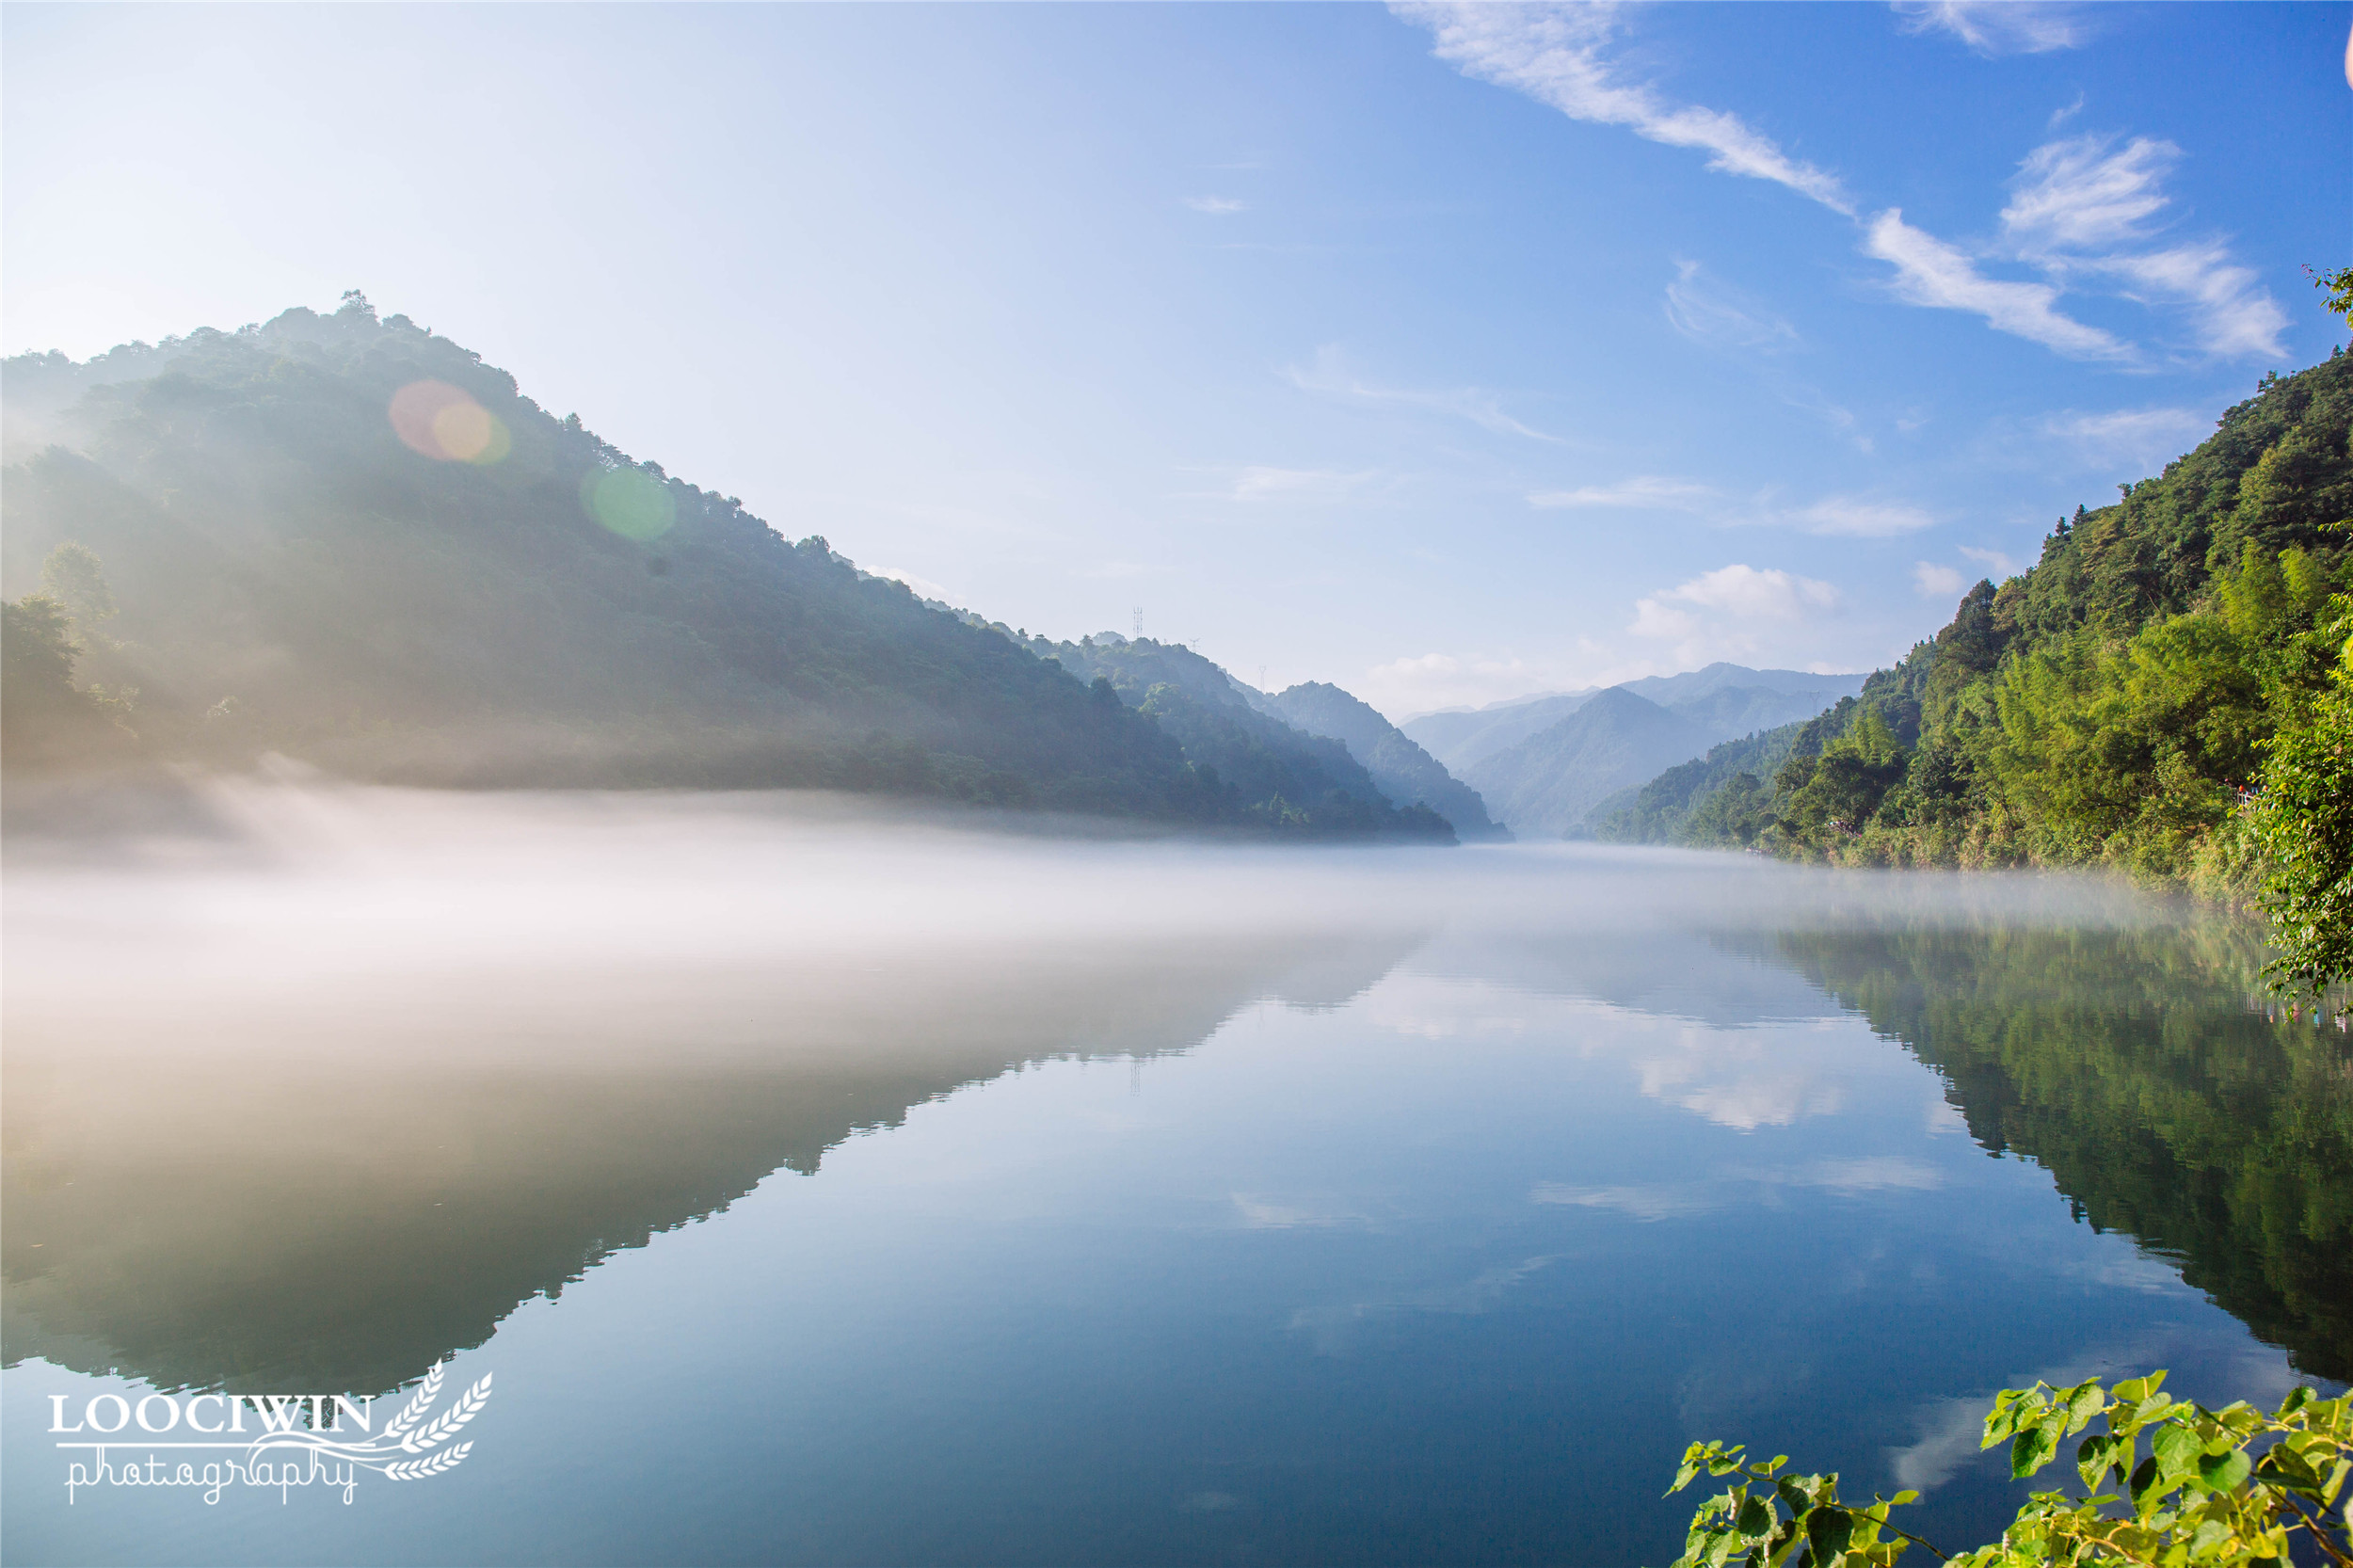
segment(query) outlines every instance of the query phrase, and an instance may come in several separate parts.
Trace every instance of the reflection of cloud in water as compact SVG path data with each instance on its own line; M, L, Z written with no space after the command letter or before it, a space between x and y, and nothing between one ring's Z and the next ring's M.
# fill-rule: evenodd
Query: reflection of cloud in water
M1837 1113L1848 1104L1843 1071L1852 1061L1853 1031L1845 1016L1812 1016L1777 1024L1738 1027L1696 1023L1687 1017L1452 972L1432 972L1417 964L1390 976L1363 996L1356 1015L1371 1025L1414 1038L1453 1040L1552 1037L1593 1058L1617 1057L1631 1068L1641 1093L1738 1130L1791 1125L1801 1118ZM1748 962L1696 943L1690 961L1721 968L1747 967ZM1458 967L1466 960L1461 952L1437 954L1438 962ZM1820 1001L1813 988L1792 980L1789 984Z
M1914 1431L1919 1434L1913 1444L1889 1450L1889 1464L1897 1487L1927 1494L1940 1487L1980 1451L1983 1418L1992 1402L1991 1392L1982 1396L1934 1399L1924 1403L1914 1413Z
M1727 1031L1683 1027L1673 1039L1638 1055L1634 1062L1641 1093L1692 1112L1714 1123L1745 1131L1791 1125L1802 1117L1837 1113L1846 1105L1845 1086L1817 1050L1808 1049L1808 1031L1785 1028Z
M1486 1270L1468 1281L1422 1288L1376 1299L1297 1309L1289 1320L1291 1331L1308 1336L1317 1353L1344 1354L1360 1327L1376 1319L1405 1313L1428 1313L1473 1316L1489 1312L1521 1280L1557 1260L1555 1255L1545 1255Z
M2097 1376L2108 1383L2181 1363L2202 1347L2192 1332L2180 1324L2160 1324L2127 1340L2097 1346L2067 1361L2021 1373L1966 1395L1931 1397L1916 1406L1912 1416L1915 1441L1886 1451L1896 1487L1929 1493L1944 1485L1980 1455L1984 1417L1998 1387L2024 1388L2039 1381L2062 1388ZM2302 1380L2261 1347L2246 1342L2201 1368L2229 1398L2272 1407ZM2180 1398L2216 1398L2215 1391L2194 1388L2178 1370L2168 1378L2166 1391ZM2008 1466L1999 1455L1986 1462L2001 1474ZM2065 1474L2064 1460L2044 1477ZM2062 1454L2072 1454L2073 1443L2063 1446Z
M1819 1160L1801 1172L1760 1178L1821 1188L1841 1193L1893 1190L1929 1191L1945 1185L1943 1174L1920 1161L1894 1156L1881 1156Z
M1581 1207L1621 1212L1645 1224L1710 1211L1723 1206L1723 1195L1717 1185L1701 1183L1674 1184L1666 1183L1599 1187L1574 1187L1554 1183L1540 1183L1531 1192L1531 1201L1542 1204Z
M1584 1187L1541 1182L1530 1192L1530 1200L1539 1204L1587 1208L1622 1213L1644 1224L1712 1212L1738 1204L1767 1201L1771 1189L1785 1187L1819 1189L1844 1197L1886 1191L1934 1191L1946 1185L1944 1174L1920 1161L1891 1156L1820 1160L1802 1166L1734 1173L1707 1181Z
M1817 986L1765 955L1737 951L1689 929L1656 929L1630 906L1625 930L1482 933L1475 949L1443 944L1422 961L1428 968L1470 972L1540 996L1598 1002L1630 1013L1683 1020L1721 1029L1833 1016L1841 1010Z

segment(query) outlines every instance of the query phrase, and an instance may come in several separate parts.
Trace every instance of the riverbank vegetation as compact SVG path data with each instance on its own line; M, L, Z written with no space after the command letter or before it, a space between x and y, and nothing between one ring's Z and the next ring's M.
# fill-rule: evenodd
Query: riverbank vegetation
M1865 866L2101 867L2272 911L2281 953L2275 979L2314 988L2353 972L2353 359L2342 351L2299 375L2265 377L2255 396L2227 411L2214 436L2155 477L2123 488L2116 504L2058 520L2027 571L1970 589L1947 626L1831 710L1805 723L1731 743L1651 782L1603 835L1621 840L1760 849L1794 859Z
M2318 1561L2353 1566L2353 1537L2344 1510L2348 1478L2353 1476L2353 1398L2323 1399L2299 1386L2268 1414L2240 1400L2217 1410L2164 1393L2165 1371L2104 1386L2094 1379L2062 1389L2044 1384L1999 1393L1983 1424L1982 1448L2007 1444L2013 1480L2035 1476L2060 1456L2062 1443L2098 1422L2105 1429L2082 1438L2071 1454L2085 1495L2055 1489L2033 1493L1998 1542L1950 1555L1894 1524L1893 1512L1917 1499L1909 1490L1862 1507L1838 1497L1838 1475L1784 1473L1787 1457L1752 1462L1741 1446L1694 1442L1686 1452L1669 1493L1705 1476L1732 1482L1695 1513L1677 1568L1890 1568L1913 1544L1959 1568L2020 1568L2039 1564L2234 1565Z

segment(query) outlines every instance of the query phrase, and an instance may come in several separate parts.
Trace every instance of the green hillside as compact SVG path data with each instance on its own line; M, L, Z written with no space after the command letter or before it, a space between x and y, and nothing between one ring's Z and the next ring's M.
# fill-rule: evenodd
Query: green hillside
M1345 690L1324 682L1304 682L1273 694L1244 694L1248 701L1306 733L1338 740L1366 769L1376 785L1396 806L1424 804L1445 817L1465 840L1508 840L1512 835L1492 822L1481 798L1379 712Z
M1702 847L1753 847L1772 819L1769 784L1810 722L1801 720L1718 744L1703 757L1670 768L1646 783L1619 792L1595 807L1591 815L1597 840L1622 843L1673 843Z
M352 296L331 316L296 309L259 328L127 347L87 362L25 355L0 366L9 455L0 522L0 589L9 600L3 756L12 773L186 759L233 766L280 752L349 776L446 785L822 786L1282 831L1444 834L1442 825L1404 821L1354 769L1367 808L1353 815L1324 808L1332 776L1279 779L1194 768L1176 729L1084 676L857 569L815 536L792 544L743 506L614 449L580 423L544 411L476 355Z
M2345 973L2345 924L2353 915L2353 832L2342 806L2353 790L2353 672L2345 651L2353 630L2353 358L2343 353L2293 376L2266 376L2254 397L2228 410L2211 439L2105 506L2059 520L2030 570L1969 590L1950 624L1827 712L1797 728L1766 792L1763 750L1736 776L1657 779L1623 824L1629 835L1673 816L1670 836L1688 843L1753 838L1788 857L1863 865L2105 866L2231 898L2256 897L2285 912L2280 935L2292 948L2335 931L2333 957L2305 973Z
M1342 741L1304 730L1255 707L1225 669L1184 647L1102 632L1075 643L1031 639L1024 645L1040 658L1057 662L1081 680L1100 681L1176 740L1200 779L1226 802L1227 808L1288 833L1310 836L1372 836L1457 841L1452 821L1418 799L1396 805Z

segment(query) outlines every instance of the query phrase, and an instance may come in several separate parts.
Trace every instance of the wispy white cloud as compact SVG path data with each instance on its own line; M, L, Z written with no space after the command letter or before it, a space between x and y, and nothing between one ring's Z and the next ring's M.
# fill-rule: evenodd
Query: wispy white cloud
M1997 550L1964 545L1958 548L1963 557L1977 561L1988 568L1989 574L1998 580L2017 575L2022 568L2014 559Z
M1910 304L1976 312L1996 329L2035 342L2073 359L2131 359L2133 349L2105 331L2073 320L2055 309L2059 290L2046 283L1993 280L1979 274L1973 259L1961 249L1903 222L1900 209L1891 208L1869 222L1865 250L1897 267L1894 291Z
M1237 199L1216 196L1199 196L1183 198L1183 204L1197 212L1213 216L1230 216L1246 210L1246 203Z
M2121 294L2143 304L2177 304L2186 307L2196 319L2198 346L2213 356L2280 358L2285 352L2279 336L2289 323L2284 311L2261 284L2254 271L2233 262L2226 243L2210 238L2142 254L2083 259L2082 264L2121 279Z
M1226 498L1241 503L1285 502L1329 504L1349 500L1384 479L1380 471L1345 471L1287 468L1268 465L1250 465L1238 471Z
M1829 399L1818 389L1801 384L1791 383L1776 388L1776 395L1785 404L1819 418L1828 429L1866 455L1875 452L1875 441L1860 427L1860 422L1852 410Z
M1537 691L1562 689L1581 683L1553 666L1535 664L1513 654L1456 653L1433 652L1385 662L1366 669L1361 684L1351 686L1369 702L1387 714L1408 714L1461 706L1471 706Z
M2287 316L2252 270L2235 262L2228 244L2214 235L2159 246L2153 243L2157 220L2171 201L2161 186L2183 154L2171 142L2137 136L2119 149L2113 137L2084 136L2054 141L2035 150L2023 161L2001 216L2004 235L2016 252L2057 279L2104 277L2121 295L2148 307L2183 309L2191 316L2198 347L2222 357L2280 355Z
M1832 584L1773 568L1758 568L1736 563L1694 577L1676 586L1638 600L1629 632L1642 637L1688 639L1702 629L1703 619L1712 623L1788 622L1842 609L1843 598Z
M1665 311L1671 324L1687 338L1708 346L1771 352L1798 347L1802 340L1788 321L1751 299L1732 286L1706 276L1700 263L1678 259L1676 279L1665 287Z
M1417 389L1385 385L1370 381L1352 369L1337 345L1328 344L1320 348L1309 365L1287 367L1282 374L1303 391L1361 402L1418 408L1461 418L1495 433L1513 435L1552 444L1563 444L1561 438L1531 427L1504 411L1497 393L1476 386L1449 389Z
M2033 0L1896 0L1893 8L1904 20L1905 30L1913 33L1944 32L1984 56L2043 53L2080 46L2089 33L2074 6L2037 3Z
M1616 8L1606 5L1542 6L1403 3L1392 9L1433 32L1436 55L1469 75L1518 90L1580 121L1626 126L1648 140L1705 152L1709 169L1774 182L1841 213L1851 215L1854 206L1835 176L1787 154L1775 141L1729 112L1668 102L1650 86L1621 80L1604 53L1616 29Z
M1958 568L1923 561L1915 564L1913 574L1916 592L1924 597L1935 599L1949 598L1961 592L1966 584L1963 574Z
M1471 76L1522 92L1580 121L1625 126L1651 140L1705 151L1711 169L1775 182L1859 222L1865 254L1893 265L1892 294L1906 304L1975 312L1994 328L2079 360L2136 360L2136 345L2057 309L2063 289L2084 281L2149 308L2184 309L2195 318L2198 347L2213 355L2279 355L2285 315L2253 275L2217 239L2148 249L2144 226L2167 202L2157 184L2180 152L2169 143L2139 137L2116 153L2100 137L2054 142L2027 157L2004 213L2004 244L1972 251L1905 222L1898 207L1865 217L1836 174L1798 159L1732 112L1673 103L1652 85L1629 79L1610 56L1620 14L1615 5L1513 5L1392 0L1392 10L1431 29L1436 56ZM1921 0L1897 6L1914 31L1941 30L1989 56L2074 47L2087 34L2080 11L2022 0ZM1670 322L1694 340L1762 350L1795 344L1795 328L1704 286L1695 264L1681 263L1666 301ZM2030 263L2043 280L2007 280L1980 269L1989 260Z
M1893 537L1934 526L1936 517L1916 505L1834 495L1787 514L1787 520L1806 532L1825 536L1858 537Z
M2163 407L2084 414L2070 410L2046 416L2040 424L2041 434L2069 447L2073 456L2089 464L2126 460L2148 464L2175 456L2209 427L2208 416L2192 408Z
M2174 143L2137 137L2121 151L2109 152L2110 139L2081 136L2043 145L2023 160L2000 220L2010 236L2029 249L2076 249L2140 240L2146 236L2148 221L2169 202L2159 186L2182 153Z
M1734 503L1718 488L1691 480L1641 474L1610 483L1530 493L1527 499L1530 506L1545 509L1672 510L1702 515L1727 525L1784 526L1820 536L1854 537L1893 537L1932 527L1938 520L1934 514L1909 503L1835 494L1801 506L1784 506L1756 502Z
M1689 510L1719 494L1713 488L1688 481L1654 476L1634 476L1612 484L1531 493L1526 498L1531 506L1549 509L1599 507Z

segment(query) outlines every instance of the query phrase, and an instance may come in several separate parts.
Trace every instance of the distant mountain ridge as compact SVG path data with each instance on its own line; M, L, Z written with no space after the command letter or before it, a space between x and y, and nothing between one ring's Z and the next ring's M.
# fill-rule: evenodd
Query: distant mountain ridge
M1702 723L1720 739L1812 715L1862 689L1863 674L1824 674L1779 669L1753 669L1720 661L1699 670L1627 681L1615 688L1590 688L1515 698L1474 709L1442 711L1410 717L1398 728L1459 777L1479 762L1571 715L1604 689L1623 689ZM1750 694L1742 699L1724 696L1732 690Z
M1481 760L1469 770L1469 779L1514 832L1529 838L1558 839L1582 828L1588 812L1608 796L1705 748L1710 734L1699 725L1622 687L1597 692L1566 718Z
M1478 791L1493 813L1512 831L1539 839L1581 834L1594 828L1605 802L1613 811L1628 802L1610 798L1705 752L1709 744L1810 718L1860 690L1864 676L1753 669L1721 661L1699 670L1630 681L1615 687L1543 695L1474 710L1425 714L1408 721L1401 730Z

